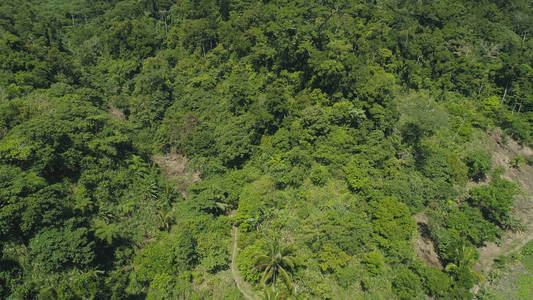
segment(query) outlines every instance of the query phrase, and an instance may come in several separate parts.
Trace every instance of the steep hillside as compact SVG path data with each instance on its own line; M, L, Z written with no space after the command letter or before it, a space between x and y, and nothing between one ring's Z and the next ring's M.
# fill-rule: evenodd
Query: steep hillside
M344 1L276 0L0 0L0 298L13 299L434 299L471 299L496 256L507 253L530 238L531 224L533 113L533 4L531 0Z

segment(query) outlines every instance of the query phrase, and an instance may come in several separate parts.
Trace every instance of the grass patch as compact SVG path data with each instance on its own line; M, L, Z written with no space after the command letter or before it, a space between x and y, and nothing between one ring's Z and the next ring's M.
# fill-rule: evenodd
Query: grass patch
M518 276L518 289L517 298L520 299L533 299L533 275L529 274L528 275L524 274Z
M519 252L504 256L498 258L496 262L496 269L489 280L490 284L483 289L478 295L478 299L488 299L505 300L514 299L525 300L533 299L533 241L529 241Z
M523 248L522 247L520 260L524 267L531 273L533 273L533 241L529 241Z

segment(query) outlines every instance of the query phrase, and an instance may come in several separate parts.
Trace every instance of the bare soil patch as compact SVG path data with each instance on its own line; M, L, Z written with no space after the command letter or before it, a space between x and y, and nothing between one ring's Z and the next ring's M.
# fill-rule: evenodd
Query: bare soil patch
M419 235L415 238L414 242L414 246L415 252L419 258L425 261L427 265L434 266L440 269L443 269L443 267L434 248L434 244L429 237L428 220L427 214L420 213L413 216L417 223Z
M200 180L200 174L198 171L192 170L188 167L188 158L182 155L178 154L167 154L163 155L156 155L152 156L152 160L159 166L163 174L171 181L175 183L175 188L181 193L184 198L187 198L187 190L190 185Z
M108 112L113 118L114 119L119 120L123 120L124 118L124 113L119 109L113 105L110 105L108 111Z

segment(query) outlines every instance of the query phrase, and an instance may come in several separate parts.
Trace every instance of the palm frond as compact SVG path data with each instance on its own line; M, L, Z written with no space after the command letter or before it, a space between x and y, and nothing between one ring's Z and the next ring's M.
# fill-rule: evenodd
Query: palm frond
M293 258L291 257L282 257L281 261L283 265L287 266L288 268L292 270L295 266L295 262Z
M281 267L278 268L279 272L283 279L287 287L291 293L294 289L294 287L292 283L292 280L288 273Z
M266 269L269 265L267 264L261 264L256 266L255 265L255 269L262 270Z
M274 272L273 268L269 266L269 267L266 268L264 272L260 283L261 285L265 285L268 280L273 277L274 273Z
M268 263L271 259L272 258L266 255L263 254L255 256L255 263L258 264Z

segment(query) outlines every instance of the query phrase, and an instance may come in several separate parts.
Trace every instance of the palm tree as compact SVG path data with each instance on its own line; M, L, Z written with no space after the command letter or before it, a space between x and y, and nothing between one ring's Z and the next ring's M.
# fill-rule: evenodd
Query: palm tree
M445 267L446 271L450 272L459 268L471 268L476 262L476 251L473 247L469 247L465 245L461 245L463 246L455 249L455 255L457 259L457 264L451 263L450 263Z
M457 263L450 263L445 267L445 271L449 273L453 276L459 276L460 273L467 274L469 278L479 281L483 280L483 277L479 273L475 272L472 268L476 262L477 258L477 252L475 248L462 245L462 247L455 249L455 252Z
M274 287L278 276L281 276L290 292L294 290L291 278L287 271L293 271L297 263L297 257L291 255L292 249L286 245L281 244L279 240L274 240L270 245L267 253L257 253L254 255L256 268L263 271L261 282L262 285L266 285L267 282L271 282Z
M167 209L163 208L159 210L159 216L161 223L162 227L164 227L166 231L170 231L170 227L175 221L175 209L173 208Z

